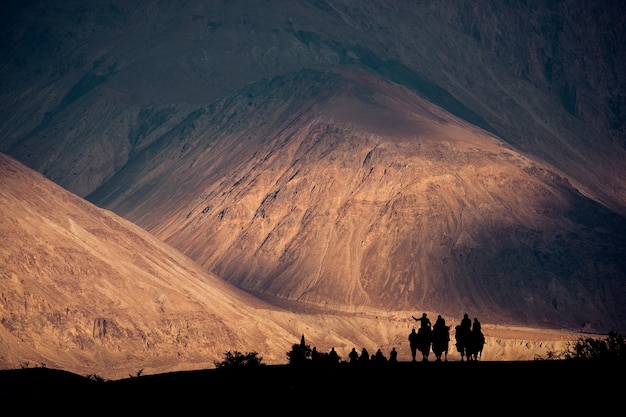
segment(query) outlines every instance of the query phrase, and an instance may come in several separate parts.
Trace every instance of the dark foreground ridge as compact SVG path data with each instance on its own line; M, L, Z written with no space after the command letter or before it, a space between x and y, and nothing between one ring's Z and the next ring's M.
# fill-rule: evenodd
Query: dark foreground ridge
M413 407L426 407L422 412L437 406L444 413L476 410L482 414L506 414L513 411L546 412L580 411L598 412L621 403L625 387L623 363L602 362L585 360L536 360L538 361L404 362L382 366L354 366L344 363L332 367L279 365L264 365L254 368L196 370L133 377L105 382L54 369L36 368L0 371L0 399L4 405L24 406L26 411L37 405L48 412L58 408L68 414L83 414L89 410L80 408L78 404L89 404L90 411L109 412L148 412L194 410L215 411L219 409L227 410L229 414L239 411L270 411L276 414L328 413L334 410L356 411L360 412L402 410Z

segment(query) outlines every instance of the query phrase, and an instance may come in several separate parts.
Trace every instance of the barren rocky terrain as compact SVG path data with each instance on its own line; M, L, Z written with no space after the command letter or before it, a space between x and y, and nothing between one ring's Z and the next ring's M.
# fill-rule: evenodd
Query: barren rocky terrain
M258 352L266 364L287 364L286 354L302 335L322 352L334 347L345 361L352 347L366 347L372 352L381 347L386 353L396 346L400 360L410 360L407 336L415 323L411 317L417 312L362 309L350 311L317 308L298 303L266 303L226 283L203 270L200 266L138 227L108 211L100 209L72 194L8 156L0 155L0 186L1 286L0 369L45 367L111 379L125 378L138 373L151 374L181 370L214 368L214 362L223 360L225 351ZM484 321L483 327L487 342L483 355L484 360L531 360L561 350L582 335L575 332L505 326ZM448 360L460 361L459 354L451 347ZM447 317L451 326L461 318Z
M443 315L452 326L466 313L481 319L487 339L484 360L530 360L563 347L578 336L626 330L626 185L624 5L618 2L533 0L525 3L377 1L191 1L183 4L152 1L86 0L52 5L46 1L6 1L1 7L0 92L0 366L5 369L42 366L113 378L136 374L211 367L227 350L258 351L269 364L285 363L285 352L304 335L323 352L334 346L343 357L352 347L398 351L408 359L407 337L415 314Z
M303 72L277 80L254 84L228 98L216 108L197 115L184 140L162 143L155 152L176 158L140 156L88 198L96 204L108 208L148 230L224 280L253 293L347 311L364 306L385 310L422 309L459 317L466 308L490 323L556 327L580 330L586 326L602 332L623 327L624 310L622 281L626 263L622 255L625 246L626 220L583 195L567 175L512 148L502 140L451 115L409 91L365 71ZM230 115L245 107L247 112L234 119Z

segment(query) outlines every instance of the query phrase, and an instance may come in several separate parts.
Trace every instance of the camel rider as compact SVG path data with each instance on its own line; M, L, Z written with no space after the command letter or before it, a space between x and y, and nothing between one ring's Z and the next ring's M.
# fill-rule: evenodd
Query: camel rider
M427 317L427 313L423 313L421 318L417 318L414 316L411 317L416 321L420 322L420 327L421 329L430 330L431 328L431 324L430 319Z

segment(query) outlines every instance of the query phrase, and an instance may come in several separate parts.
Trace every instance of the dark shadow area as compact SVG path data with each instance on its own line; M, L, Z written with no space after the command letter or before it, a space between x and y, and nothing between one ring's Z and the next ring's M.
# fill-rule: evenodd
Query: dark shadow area
M25 412L38 408L48 412L58 409L67 414L134 412L180 412L200 410L205 414L267 411L275 414L300 413L330 413L334 411L377 412L401 411L414 406L439 408L445 413L468 411L474 408L481 414L505 414L524 411L542 414L546 412L600 412L620 402L624 391L624 363L584 360L537 360L533 361L413 362L357 363L343 362L330 366L263 365L249 368L197 370L140 376L110 381L96 380L57 370L38 368L0 371L0 399L6 408L12 406Z

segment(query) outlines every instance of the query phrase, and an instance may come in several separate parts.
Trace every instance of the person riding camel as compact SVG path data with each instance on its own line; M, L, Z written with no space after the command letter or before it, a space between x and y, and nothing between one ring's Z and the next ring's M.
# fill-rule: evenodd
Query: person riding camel
M474 318L474 321L472 327L472 331L475 333L481 333L481 324L477 318Z
M436 320L434 325L433 326L433 330L437 330L444 329L446 325L445 320L441 315L438 315L437 320Z
M423 313L421 318L417 318L414 316L411 317L416 321L420 322L420 329L430 330L431 328L431 324L430 320L427 316L427 313Z
M462 320L461 321L460 325L465 329L470 330L472 325L472 322L467 313L465 313Z

